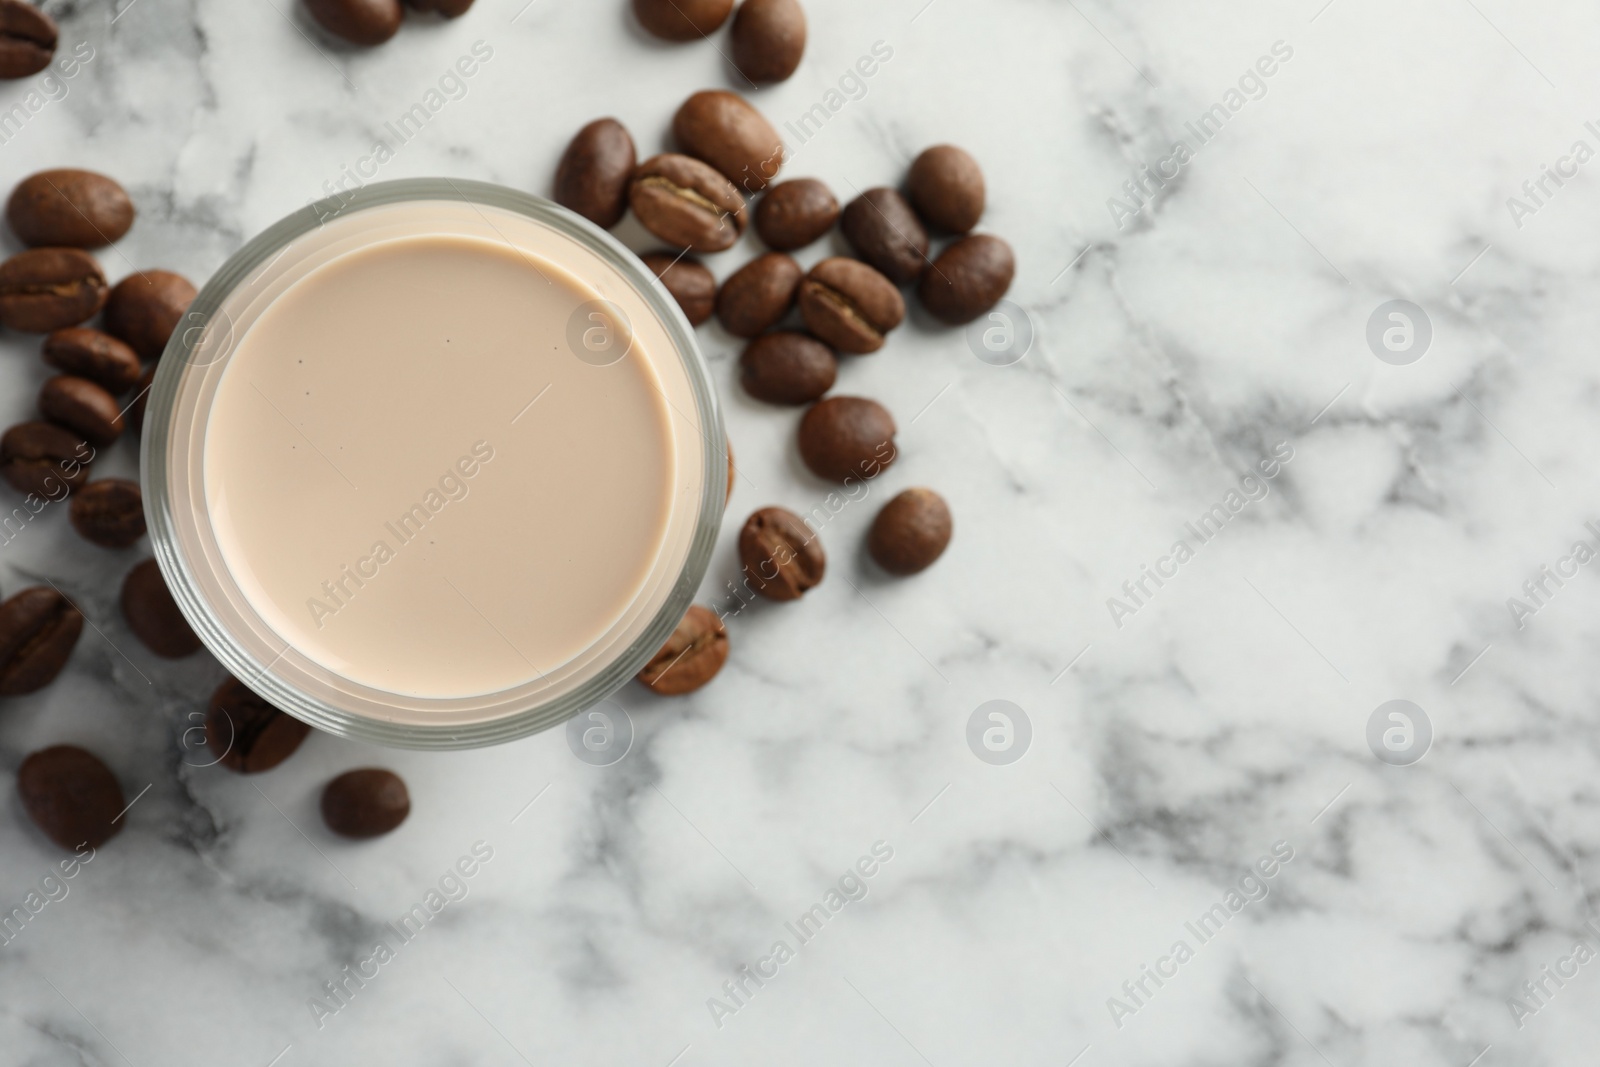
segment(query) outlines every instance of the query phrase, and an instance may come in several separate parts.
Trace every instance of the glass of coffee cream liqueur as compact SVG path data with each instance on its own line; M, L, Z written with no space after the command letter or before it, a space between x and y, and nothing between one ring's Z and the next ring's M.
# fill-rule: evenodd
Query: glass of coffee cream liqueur
M728 454L715 392L686 320L672 298L634 256L605 232L547 200L493 185L444 178L378 183L298 210L243 247L205 286L165 351L148 400L141 455L148 523L160 567L185 617L224 667L277 707L331 733L402 747L451 748L494 744L550 727L602 699L630 679L671 635L705 573L724 506Z

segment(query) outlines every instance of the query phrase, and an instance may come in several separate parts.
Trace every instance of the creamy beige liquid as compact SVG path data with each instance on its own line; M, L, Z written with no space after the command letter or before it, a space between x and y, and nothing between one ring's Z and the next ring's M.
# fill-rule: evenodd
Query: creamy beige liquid
M222 556L245 598L284 642L341 677L388 692L423 697L456 697L495 692L537 680L590 646L632 603L661 549L671 503L675 449L655 368L640 342L618 362L599 367L576 357L567 342L569 319L596 293L550 258L494 240L450 235L402 237L343 254L293 284L240 337L217 389L203 444L206 504Z

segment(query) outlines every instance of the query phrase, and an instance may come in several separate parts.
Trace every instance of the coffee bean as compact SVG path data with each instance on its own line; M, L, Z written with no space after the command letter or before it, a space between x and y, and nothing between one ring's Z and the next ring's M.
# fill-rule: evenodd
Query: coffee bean
M938 559L948 545L952 535L952 520L947 504L940 495L927 488L914 488L903 491L887 503L878 514L869 533L868 550L874 560L889 573L903 576L920 572Z
M952 325L962 325L972 321L997 305L1009 289L1015 273L1015 261L1010 245L1000 238L985 234L963 237L944 250L922 278L917 292L925 308L938 319Z
M727 456L727 483L725 493L725 510L730 500L734 485L736 471L734 454L731 440L725 440Z
M278 710L231 676L219 686L210 699L205 722L205 735L208 748L222 765L237 773L252 774L270 770L290 757L310 733L310 726Z
M165 658L181 658L198 651L201 644L176 604L154 559L148 559L136 565L128 574L121 589L121 609L130 628L152 652Z
M757 511L748 518L740 533L738 547L747 582L757 593L776 601L793 601L820 583L825 573L826 559L820 540L801 517L781 507L767 507Z
M405 820L410 810L410 798L404 781L392 771L378 768L362 768L343 773L328 783L322 795L321 810L326 825L334 832L349 838L370 838L391 832Z
M673 120L673 134L682 151L713 166L745 193L755 193L765 188L784 162L784 146L775 129L753 106L736 94L720 90L706 90L694 94L680 107Z
M738 9L731 28L732 60L737 69L753 83L783 82L795 72L803 56L807 38L807 25L804 11L798 0L746 0Z
M34 247L46 246L96 248L112 243L127 233L134 219L134 207L125 190L112 179L90 171L71 169L56 169L37 173L19 183L6 204L6 217L11 227L24 244Z
M627 130L613 118L601 118L583 127L569 144L558 165L553 199L607 230L620 221L626 211L629 182L636 164L635 145Z
M106 307L104 321L106 331L126 342L145 360L160 359L172 334L197 294L194 286L182 276L169 271L153 269L136 273L125 278L111 291Z
M0 263L0 324L23 332L44 333L85 322L107 303L107 284L104 274L92 256L81 250L70 248L39 248L22 252Z
M114 774L98 757L75 745L57 745L29 754L17 771L17 785L23 807L41 831L61 848L74 852L85 845L97 849L122 829L125 804L123 792Z
M702 253L722 251L734 245L747 225L747 208L740 192L711 166L688 156L669 153L651 158L637 168L630 189L630 205L644 228L674 245Z
M136 384L135 389L135 398L131 403L127 418L129 424L137 433L142 431L149 392L157 366L152 365L144 373Z
M353 44L364 46L373 46L386 42L399 30L404 15L400 0L305 0L306 8L319 25L328 32Z
M657 694L671 696L687 694L704 686L721 670L728 656L729 644L725 627L716 614L705 607L693 605L658 652L636 676L640 682Z
M47 587L33 587L21 591L0 604L0 696L16 696L37 691L55 679L67 661L81 634L84 618L58 591Z
M895 285L875 269L862 262L842 257L833 257L818 263L801 284L798 300L802 315L811 332L840 351L861 354L878 350L885 342L884 335L904 321L905 302Z
M837 396L824 399L807 411L799 426L799 449L806 466L820 477L839 482L876 477L898 458L894 442L896 427L890 412L874 401L859 397Z
M809 244L824 235L840 218L840 206L825 184L815 179L803 178L786 181L771 188L759 202L755 214L754 222L757 232L768 246L779 251L791 251Z
M699 262L689 258L660 253L651 253L641 257L646 266L658 277L682 309L691 326L698 326L710 318L714 309L717 289L715 279L711 272Z
M837 372L837 358L827 346L804 333L783 331L766 334L755 339L744 351L740 360L742 385L749 395L766 403L792 405L811 403L821 397L834 385Z
M463 14L472 6L473 0L406 0L414 10L427 13L437 13L446 19L453 19Z
M981 168L972 156L954 145L937 145L926 150L912 163L907 182L907 190L911 205L929 225L954 233L965 234L977 224L984 210L986 197L985 182Z
M54 21L38 9L19 0L0 0L0 79L15 79L30 76L45 69L54 55L59 32Z
M672 41L693 41L706 37L724 23L734 7L734 0L633 0L633 9L640 23L655 36Z
M147 531L139 483L123 479L108 478L90 482L71 497L68 515L73 526L82 537L94 544L113 549L127 548L137 542Z
M841 218L841 228L847 239L858 254L892 281L901 285L916 282L928 264L929 238L922 224L904 198L893 189L880 187L868 190L844 208Z
M125 343L101 331L85 327L70 327L54 331L45 338L42 353L45 362L63 372L93 381L112 393L118 395L129 392L141 374L141 365L137 354Z
M0 472L9 484L19 492L55 500L82 486L88 479L90 463L95 455L94 449L77 434L48 423L35 421L14 425L0 437Z
M70 375L58 375L44 382L38 400L39 409L48 419L76 432L97 447L108 446L121 435L124 425L118 401L104 388L87 379Z
M725 281L717 297L716 308L719 319L729 333L742 338L755 337L781 320L793 305L803 272L798 263L787 254L772 252L760 256L746 264Z

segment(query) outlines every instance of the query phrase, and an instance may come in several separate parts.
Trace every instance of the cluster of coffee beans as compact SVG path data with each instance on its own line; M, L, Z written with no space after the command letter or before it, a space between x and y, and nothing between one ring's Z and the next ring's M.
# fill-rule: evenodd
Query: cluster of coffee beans
M240 774L256 774L272 769L289 758L311 732L311 726L279 710L231 676L212 694L205 718L203 736L216 762ZM320 805L325 824L336 833L349 838L371 838L397 829L410 812L410 797L403 779L388 769L368 767L346 771L325 784Z
M404 18L403 0L304 0L307 10L319 25L328 32L350 43L363 46L375 46L386 42L397 33ZM473 0L405 0L405 4L418 12L435 13L445 18L454 18L463 14L472 6Z
M807 39L807 21L799 0L745 0L734 14L734 0L633 0L633 10L639 21L650 33L669 41L691 41L708 38L733 16L731 32L731 61L744 78L755 84L782 82L792 75L801 62Z
M1008 291L1015 272L1014 253L1002 238L973 232L986 206L983 171L969 153L948 144L929 148L913 161L903 189L871 188L843 208L826 185L813 177L774 182L785 161L785 146L770 122L744 98L726 90L705 90L689 96L670 124L676 149L639 162L632 135L614 118L597 119L579 131L560 158L553 198L602 227L615 227L630 209L641 226L670 247L641 257L696 328L715 316L729 333L748 342L740 358L741 385L752 398L774 405L810 405L798 425L798 450L806 467L823 479L848 485L876 477L897 459L894 419L882 405L863 397L829 395L838 377L840 356L876 353L908 315L903 289L912 288L929 315L948 325L965 325L994 308ZM753 593L778 601L797 600L822 580L827 562L819 537L800 516L780 507L766 507L749 516L737 540L746 584ZM883 507L868 534L868 553L888 573L906 576L925 569L943 553L953 532L946 501L929 488L906 490ZM746 0L733 17L733 62L751 82L787 79L801 61L807 32L804 14L796 0ZM696 605L638 678L658 694L693 692L717 674L728 656L728 633L716 613ZM729 19L734 0L633 0L634 13L647 30L671 41L706 37ZM734 246L752 225L768 249L717 284L712 272L692 254L715 254ZM790 254L823 238L837 225L856 256L827 256L806 272ZM930 231L950 237L935 258Z
M0 0L0 79L14 79L31 76L45 69L53 58L58 41L58 29L54 20L34 6L17 0Z
M123 479L89 480L96 455L142 422L143 402L160 356L197 292L183 276L164 270L135 271L112 288L90 249L106 246L128 233L136 213L127 192L111 178L85 170L61 169L40 172L21 181L7 201L5 215L12 232L29 248L0 263L0 324L18 332L45 334L41 352L44 363L58 372L43 383L36 402L41 419L13 425L0 436L0 476L22 495L29 516L67 498L71 524L87 540L108 548L129 548L145 533L139 485ZM85 324L101 314L98 328Z
M43 333L42 361L58 372L43 383L37 402L42 419L13 426L0 436L0 474L23 498L6 516L8 529L66 501L70 523L85 540L108 549L131 549L146 532L140 485L128 479L89 479L94 460L126 431L142 427L144 399L161 356L197 292L178 274L160 270L136 271L112 288L89 249L108 245L126 235L136 216L131 198L116 181L90 171L63 169L34 174L17 185L4 209L8 224L27 249L0 264L0 324L18 332ZM124 798L113 773L94 754L74 746L55 746L29 755L17 781L25 809L48 837L65 847L98 846L119 830ZM0 698L36 692L57 678L81 637L85 616L54 586L25 588L0 603ZM203 731L216 762L242 774L264 771L289 758L311 728L271 706L231 677L212 694ZM129 630L156 655L176 659L199 652L202 643L181 614L154 559L145 558L127 571L119 603ZM324 794L323 809L330 828L348 836L364 837L394 829L410 810L403 783L389 771L367 769L335 778ZM99 313L99 327L85 324ZM7 9L0 0L0 24Z

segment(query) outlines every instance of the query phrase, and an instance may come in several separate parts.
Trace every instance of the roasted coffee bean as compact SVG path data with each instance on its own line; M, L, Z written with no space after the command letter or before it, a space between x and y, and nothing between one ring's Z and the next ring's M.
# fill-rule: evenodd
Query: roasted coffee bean
M6 204L6 217L12 229L24 244L34 247L50 246L85 248L98 248L120 239L131 227L135 214L133 204L124 189L114 180L94 172L74 169L56 169L37 173L19 183Z
M15 79L30 76L45 69L54 55L59 32L54 21L34 6L15 0L0 0L0 79Z
M736 471L734 454L730 439L725 441L727 456L727 483L725 493L725 510L730 500L734 485Z
M71 248L39 248L22 252L0 263L0 324L23 332L44 333L85 322L107 304L107 279L94 258L86 252Z
M472 6L473 0L406 0L411 7L420 12L437 13L446 18L456 18L463 14Z
M89 466L95 455L94 449L77 434L49 423L35 421L14 425L0 437L0 472L11 486L20 492L56 501L88 481Z
M328 32L353 44L364 46L373 46L386 42L399 30L404 14L400 0L305 0L307 9L319 25Z
M609 229L619 223L627 208L629 183L637 161L634 143L627 130L614 118L601 118L583 127L569 144L558 165L553 199L603 228Z
M893 189L880 187L868 190L844 208L841 218L841 228L847 239L858 254L892 281L902 285L916 282L928 264L929 237L921 222L905 199Z
M125 804L123 792L114 774L98 757L75 745L57 745L29 754L17 771L17 785L23 807L41 831L60 847L73 852L86 845L97 849L122 829Z
M636 171L630 187L630 205L644 227L657 236L677 246L703 253L722 251L734 245L748 224L745 200L735 187L709 165L685 155L669 153L648 159Z
M391 832L405 820L410 810L410 798L404 781L392 771L378 768L363 768L345 772L328 783L322 795L321 810L326 825L334 832L349 838L370 838Z
M760 256L746 264L726 280L717 296L716 309L720 321L730 334L743 338L752 338L778 323L793 305L803 273L798 263L787 254L772 252Z
M216 689L210 700L205 721L205 736L208 747L219 763L233 771L245 774L260 773L274 768L292 755L310 733L311 727L275 708L236 679L231 677Z
M804 11L798 0L745 0L736 13L731 30L732 60L737 69L753 83L783 82L793 74L802 59L807 39L807 25Z
M914 488L903 491L887 503L878 514L869 533L868 550L873 559L889 573L903 576L920 572L939 558L951 540L953 524L948 506L940 495L927 488Z
M733 9L734 0L633 0L633 10L643 27L656 36L671 41L693 41L706 37L724 23Z
M971 155L956 146L938 145L925 150L913 163L907 181L907 191L911 204L927 224L953 233L966 234L977 224L984 210L986 197L985 182L980 166Z
M963 237L944 250L922 277L918 291L922 303L933 316L948 324L962 325L972 321L991 309L1004 297L1010 286L1015 272L1015 260L1009 244L1000 238L985 234Z
M872 267L859 261L842 257L833 257L818 263L801 284L798 299L802 315L811 332L840 351L859 354L877 351L884 343L886 334L902 322L905 314L904 299L893 283Z
M786 181L771 188L757 205L754 222L757 232L768 246L779 251L791 251L812 243L830 230L840 217L840 206L825 184L815 179L803 178Z
M713 611L698 605L693 605L658 652L636 676L640 682L657 694L671 696L687 694L704 686L721 670L728 656L729 645L726 630L720 618Z
M680 107L673 120L673 134L682 151L713 166L745 193L755 193L765 188L784 162L784 143L766 118L740 96L723 90L706 90L694 94Z
M142 367L137 354L125 343L101 331L85 327L70 327L53 331L45 339L41 355L46 363L66 373L91 380L117 396L128 392L138 380Z
M173 272L153 269L136 273L124 279L110 292L104 319L106 331L126 342L145 360L160 359L170 337L196 296L196 289L187 279Z
M129 424L137 433L142 431L149 392L157 366L152 365L144 373L136 384L135 389L135 398L131 403L127 418Z
M810 403L822 397L834 384L837 372L837 358L826 345L803 333L784 331L766 334L753 340L740 357L741 382L746 392L756 399L773 404L796 405Z
M69 508L70 521L79 534L91 543L113 549L127 548L137 542L146 530L141 491L137 483L129 480L110 478L90 482L72 496Z
M115 441L123 433L124 425L117 399L102 387L87 379L70 375L58 375L44 382L38 400L39 409L50 420L76 432L97 447L104 447Z
M824 576L826 559L820 540L801 517L781 507L767 507L757 511L748 518L740 533L738 547L747 582L757 593L776 601L793 601L820 583Z
M55 679L67 661L81 634L84 618L58 591L47 587L33 587L21 591L0 604L0 696L16 696L37 691Z
M147 559L134 567L127 576L121 589L121 608L129 627L152 652L166 658L181 658L198 651L201 644L176 604L154 559Z
M715 279L711 272L696 260L662 253L651 253L641 257L646 266L657 276L682 309L691 326L697 326L708 320L714 311L717 289Z
M846 483L852 479L866 480L875 477L892 464L898 456L894 442L896 427L890 412L874 401L859 397L837 396L822 400L807 411L800 424L798 437L801 456L808 468L822 478Z

